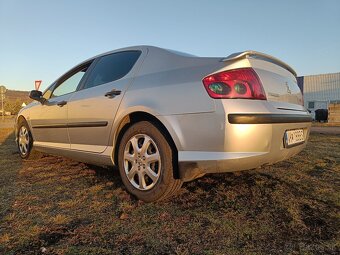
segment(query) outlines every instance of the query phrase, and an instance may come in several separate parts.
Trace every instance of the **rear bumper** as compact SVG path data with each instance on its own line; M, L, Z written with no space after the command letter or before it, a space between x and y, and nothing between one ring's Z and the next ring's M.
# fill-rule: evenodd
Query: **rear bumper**
M180 176L182 180L187 181L194 179L207 173L214 173L229 172L253 169L266 164L272 164L286 159L300 152L306 145L309 135L311 124L311 117L307 114L228 114L228 122L226 126L224 140L224 151L179 151L178 155ZM290 148L285 148L284 143L284 137L285 131L293 129L304 129L304 134L305 142Z

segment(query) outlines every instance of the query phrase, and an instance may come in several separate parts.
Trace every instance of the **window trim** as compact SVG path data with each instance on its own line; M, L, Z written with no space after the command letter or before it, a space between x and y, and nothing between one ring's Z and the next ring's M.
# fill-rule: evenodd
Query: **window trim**
M121 51L113 52L97 57L90 66L91 68L87 70L86 79L82 80L79 84L80 84L79 88L77 88L77 91L82 90L84 90L100 86L107 84L107 83L105 83L98 85L93 87L85 88L85 86L87 82L89 77L99 61L104 57L120 53L131 52L138 52L139 54L138 58L137 59L128 73L127 73L122 77L118 79L108 82L108 83L113 82L120 80L127 76L128 74L132 72L132 71L135 67L138 61L140 60L143 53L143 51L141 50L125 50Z

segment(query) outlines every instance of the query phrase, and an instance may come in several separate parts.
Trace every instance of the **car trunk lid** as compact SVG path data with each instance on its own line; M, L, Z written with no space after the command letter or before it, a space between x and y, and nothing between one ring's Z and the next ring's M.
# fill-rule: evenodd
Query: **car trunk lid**
M278 59L266 54L253 51L247 51L245 52L233 54L222 60L225 62L233 62L238 60L247 59L249 62L249 66L253 68L259 77L260 79L266 94L267 100L272 102L275 107L281 109L304 110L302 94L297 84L296 75L295 71L290 66Z

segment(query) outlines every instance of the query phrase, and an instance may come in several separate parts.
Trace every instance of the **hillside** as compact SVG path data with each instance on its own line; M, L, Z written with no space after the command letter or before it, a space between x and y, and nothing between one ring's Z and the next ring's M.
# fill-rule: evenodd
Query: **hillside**
M29 92L30 91L23 91L11 90L7 90L6 94L5 95L5 100L8 101L14 101L19 100L21 102L25 102L26 104L32 101L28 96Z

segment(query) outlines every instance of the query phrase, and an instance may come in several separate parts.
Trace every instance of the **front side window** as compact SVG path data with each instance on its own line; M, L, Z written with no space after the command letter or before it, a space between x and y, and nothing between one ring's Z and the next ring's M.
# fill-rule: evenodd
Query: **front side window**
M84 88L89 88L93 87L110 82L120 79L130 72L134 65L138 59L141 53L140 51L126 51L124 52L120 52L101 57L96 64L90 74Z
M85 67L68 78L58 85L53 92L51 97L56 97L64 95L70 93L75 92L80 82L88 68L88 67L89 66Z

